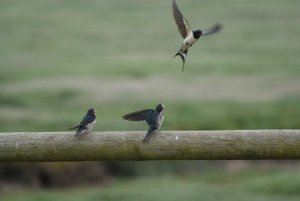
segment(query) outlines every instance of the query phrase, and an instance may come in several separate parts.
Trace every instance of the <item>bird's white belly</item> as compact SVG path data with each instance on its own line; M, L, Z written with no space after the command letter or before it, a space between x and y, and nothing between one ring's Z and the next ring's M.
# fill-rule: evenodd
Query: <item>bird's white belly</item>
M196 41L197 39L194 38L192 33L190 34L185 38L183 42L183 46L185 46L187 48L191 47Z
M89 133L91 133L94 126L96 124L96 120L95 120L86 126Z
M158 131L159 130L163 122L164 118L164 113L162 113L157 120L156 125L157 129L155 130Z

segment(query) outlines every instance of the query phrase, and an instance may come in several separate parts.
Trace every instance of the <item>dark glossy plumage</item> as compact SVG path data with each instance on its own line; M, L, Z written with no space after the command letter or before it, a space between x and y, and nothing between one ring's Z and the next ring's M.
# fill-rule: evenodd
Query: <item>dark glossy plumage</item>
M153 109L144 109L146 110L142 110L130 113L123 116L123 119L131 121L141 121L149 119L149 118L154 111Z
M123 119L131 121L146 121L149 127L149 128L145 137L143 140L143 142L145 142L149 140L152 135L153 134L157 132L160 128L164 118L164 113L163 111L164 107L162 104L158 104L155 110L151 109L147 109L134 112L127 114L123 116Z
M177 5L175 0L172 1L173 15L174 19L178 29L181 35L184 39L181 46L180 50L174 55L174 57L179 56L182 60L183 63L182 68L182 72L183 72L187 55L188 51L188 50L201 36L210 35L216 33L221 30L221 25L217 23L215 25L204 31L200 30L193 31L190 26L188 22L179 9Z
M93 127L96 122L96 114L95 116L96 111L93 109L89 109L86 114L83 118L80 123L75 126L69 129L77 129L75 136L77 136L81 134L88 133L92 131Z

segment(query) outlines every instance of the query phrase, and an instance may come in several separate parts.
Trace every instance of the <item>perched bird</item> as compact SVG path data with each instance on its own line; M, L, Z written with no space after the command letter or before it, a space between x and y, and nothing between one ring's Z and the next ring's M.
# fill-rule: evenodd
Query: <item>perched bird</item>
M160 104L158 104L155 110L151 109L147 109L134 112L127 114L123 116L123 119L131 121L141 121L145 120L149 126L148 132L143 140L143 142L147 142L153 134L157 132L160 128L164 119L164 105Z
M84 134L91 133L94 126L96 122L96 114L95 116L96 111L92 108L88 110L86 114L83 118L79 124L69 129L77 129L75 136L78 136Z
M203 31L199 30L193 31L190 26L188 22L182 14L177 5L175 0L173 0L173 16L176 24L181 35L184 39L183 41L180 50L173 56L175 57L179 55L181 58L183 62L182 71L183 72L188 49L189 48L202 36L208 35L216 33L221 30L221 25L217 23L208 29Z

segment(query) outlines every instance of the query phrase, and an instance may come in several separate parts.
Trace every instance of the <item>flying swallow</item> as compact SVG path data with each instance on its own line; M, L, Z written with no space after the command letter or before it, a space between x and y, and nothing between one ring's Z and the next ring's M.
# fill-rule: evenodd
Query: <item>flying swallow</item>
M94 126L96 122L96 114L95 116L96 111L93 109L89 109L86 114L83 118L80 123L75 126L69 129L77 129L75 136L78 136L84 134L91 133Z
M158 104L155 110L151 109L147 109L134 112L127 114L123 116L123 119L131 121L141 121L145 120L147 123L149 127L149 128L145 137L143 140L143 142L147 142L153 134L154 134L159 131L160 128L164 119L164 105L160 104Z
M173 0L173 6L172 4L173 10L173 16L176 24L181 35L184 39L183 41L180 50L173 56L175 57L179 55L181 58L183 62L182 71L183 73L186 58L188 51L188 50L201 36L210 35L216 33L221 30L221 25L217 23L208 29L203 31L201 30L197 30L193 31L190 26L188 22L179 9L177 5L175 0Z

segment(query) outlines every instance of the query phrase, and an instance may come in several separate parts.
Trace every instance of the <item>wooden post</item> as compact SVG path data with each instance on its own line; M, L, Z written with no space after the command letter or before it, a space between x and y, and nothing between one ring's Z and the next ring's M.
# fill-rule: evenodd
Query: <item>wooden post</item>
M0 133L0 162L45 161L89 161L112 160L203 160L260 159L300 159L300 130L228 130L224 131L162 131L153 136L147 143L143 143L142 140L146 131L96 132L79 137L75 137L73 132L22 132Z

